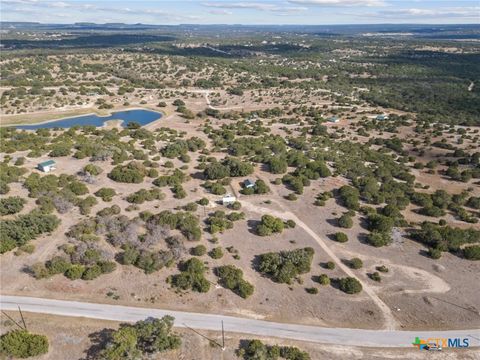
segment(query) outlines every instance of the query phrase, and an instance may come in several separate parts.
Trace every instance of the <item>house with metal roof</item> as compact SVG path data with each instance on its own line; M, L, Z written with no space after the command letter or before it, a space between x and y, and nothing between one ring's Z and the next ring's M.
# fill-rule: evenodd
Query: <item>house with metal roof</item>
M255 186L255 182L249 179L246 179L243 184L245 188L253 188Z
M327 118L327 121L333 123L337 123L341 120L336 116L332 116L332 117Z
M56 162L53 160L47 160L47 161L39 163L37 166L37 169L43 172L47 173L56 169Z

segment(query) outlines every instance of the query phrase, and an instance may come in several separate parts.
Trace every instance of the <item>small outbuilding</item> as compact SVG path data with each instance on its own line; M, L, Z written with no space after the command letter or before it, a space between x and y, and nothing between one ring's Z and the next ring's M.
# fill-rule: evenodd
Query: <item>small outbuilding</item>
M228 205L232 204L236 201L236 197L230 194L226 194L222 199L222 204L224 205Z
M387 120L388 119L388 115L380 114L382 115L377 115L375 119L379 121Z
M329 117L327 120L328 122L333 123L337 123L341 120L336 116L331 116L333 117Z
M37 167L37 169L43 172L47 173L56 169L56 162L53 160L49 160L38 164Z
M248 189L249 188L253 188L255 186L255 182L249 179L246 179L243 184L244 184L244 187Z

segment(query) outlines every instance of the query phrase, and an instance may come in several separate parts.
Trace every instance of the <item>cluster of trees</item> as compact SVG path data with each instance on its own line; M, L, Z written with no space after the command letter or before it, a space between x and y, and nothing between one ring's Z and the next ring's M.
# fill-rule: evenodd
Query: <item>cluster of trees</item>
M96 358L106 360L137 359L151 357L158 353L169 351L177 349L181 346L181 338L172 331L174 323L174 318L170 316L165 316L160 319L156 318L150 318L146 320L136 322L135 324L121 324L118 330L110 332L107 340L100 344Z
M0 162L0 194L7 194L10 189L8 184L19 181L20 177L28 171L24 168L16 166L10 166L4 162Z
M168 210L164 210L158 214L152 216L149 220L149 222L160 225L164 225L169 227L171 230L176 229L180 231L188 240L197 241L201 239L201 230L199 226L199 221L197 217L190 213L181 211L174 213Z
M35 278L39 279L43 278L47 278L57 274L62 274L66 277L72 280L80 279L85 280L93 280L101 275L113 272L116 268L117 264L109 259L108 255L95 245L91 244L79 243L75 245L73 244L64 245L63 250L70 257L56 256L44 263L35 263L30 269Z
M245 360L276 360L280 358L287 360L311 360L310 355L306 352L299 349L295 347L285 346L280 346L276 345L272 346L264 344L259 340L250 340L245 343L245 345L237 351L237 355Z
M0 215L3 216L8 215L15 214L21 211L26 203L26 200L22 198L17 196L12 196L14 197L8 197L0 199Z
M118 182L127 183L139 183L143 182L144 178L147 174L147 170L142 164L138 162L132 161L125 165L116 165L108 175L108 177L114 181Z
M168 144L164 147L160 151L162 155L166 157L171 159L179 157L186 155L189 151L194 152L205 149L206 144L203 140L197 137L193 137L186 140L177 140L174 142Z
M25 358L43 355L47 353L49 349L49 345L48 338L45 336L31 333L24 329L14 330L7 332L0 336L0 354L10 358Z
M161 250L156 252L143 249L141 250L131 244L127 244L123 246L123 251L120 255L120 262L124 265L133 265L143 270L145 274L149 274L159 270L166 266L172 266L176 259L174 252L171 250Z
M33 211L30 213L25 215L21 215L14 219L8 220L0 220L0 254L2 254L15 248L15 247L19 247L34 239L40 235L51 232L56 229L60 222L60 221L55 215L46 215L37 211Z
M254 290L254 286L245 280L243 278L243 271L240 269L232 265L228 265L224 266L218 267L215 270L216 275L220 278L220 284L225 287L231 290L241 297L246 298L253 294Z
M342 291L348 294L354 294L358 293L362 291L362 286L360 282L355 278L351 277L346 277L344 278L336 279L336 283L338 284L338 288Z
M476 243L480 242L480 231L472 228L464 229L451 227L447 225L441 226L441 225L428 222L423 222L420 229L415 229L411 231L412 238L426 245L432 249L431 254L434 257L439 257L441 253L446 251L455 252L459 252L463 244Z
M171 276L168 280L174 287L184 290L192 290L198 292L208 292L210 288L210 282L205 278L205 274L206 268L202 261L196 258L191 258L189 260L182 262L179 266L180 274L175 275Z
M94 193L95 196L99 197L105 202L110 202L116 194L116 192L113 188L109 188L103 187Z
M291 284L293 278L294 278L301 274L309 272L314 253L313 248L308 247L289 251L283 251L276 253L272 252L263 254L259 256L258 269L262 274L267 275L275 282Z
M230 180L230 178L225 178L225 179L214 182L207 180L201 185L211 193L217 195L221 195L226 194L227 190L225 189L224 185L228 185L229 181L228 182L228 183L224 180Z
M255 230L258 235L263 236L268 236L277 233L283 232L285 225L283 220L267 214L262 216L260 223L257 225Z
M245 215L241 212L232 212L227 214L223 211L218 210L211 214L209 216L206 220L208 227L208 231L212 234L219 232L224 232L225 230L233 228L233 222L239 220L244 219Z
M127 196L126 199L129 203L140 204L144 203L146 201L161 200L165 198L165 194L160 190L155 188L153 189L148 190L144 189L141 189Z
M221 179L227 177L240 177L249 175L254 172L254 167L250 163L244 162L238 159L230 157L226 157L222 162L213 162L207 165L204 170L204 175L206 179L210 180L214 180Z

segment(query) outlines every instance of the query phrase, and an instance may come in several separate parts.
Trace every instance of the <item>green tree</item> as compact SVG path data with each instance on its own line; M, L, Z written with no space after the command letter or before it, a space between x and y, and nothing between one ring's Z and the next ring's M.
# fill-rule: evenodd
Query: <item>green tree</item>
M42 355L47 353L49 348L48 338L46 336L29 333L27 330L14 330L3 334L0 338L0 353L17 358L25 358Z

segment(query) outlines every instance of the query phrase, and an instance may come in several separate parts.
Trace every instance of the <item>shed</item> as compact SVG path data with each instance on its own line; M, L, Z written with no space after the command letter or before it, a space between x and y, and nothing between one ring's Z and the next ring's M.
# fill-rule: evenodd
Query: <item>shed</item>
M255 182L249 179L246 179L244 182L244 187L248 189L249 188L253 188L255 186Z
M41 171L47 173L51 171L56 169L56 162L53 160L47 160L49 161L42 162L37 165L37 168Z
M333 123L337 123L341 120L336 116L331 116L333 117L330 117L326 120L329 122Z
M224 205L228 205L232 204L236 201L236 197L230 194L226 194L222 199L223 206Z

